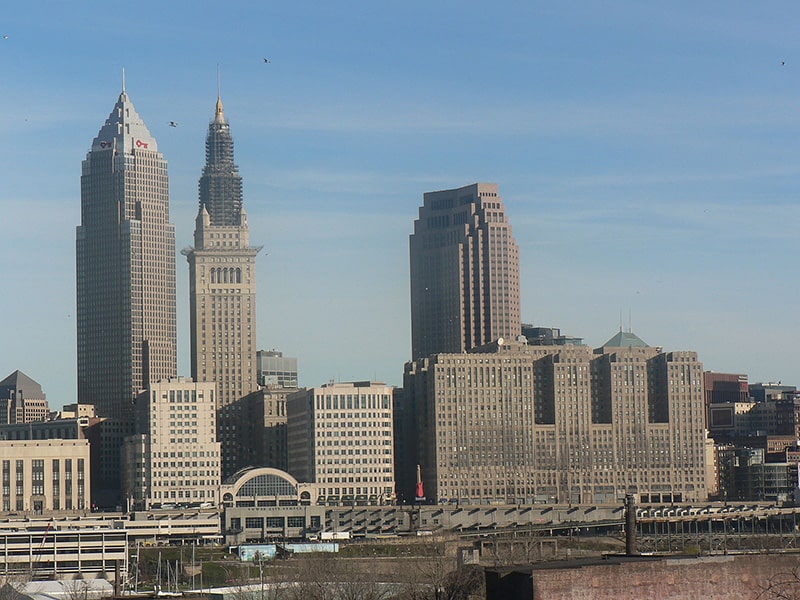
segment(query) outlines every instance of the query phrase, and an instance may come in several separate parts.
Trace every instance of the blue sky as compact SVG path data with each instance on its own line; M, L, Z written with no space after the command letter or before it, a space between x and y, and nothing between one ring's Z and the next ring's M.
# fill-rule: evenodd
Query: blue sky
M80 221L80 164L118 96L125 67L128 92L169 163L172 221L177 228L178 249L191 244L206 130L213 113L220 65L222 97L235 141L253 243L265 246L258 263L258 346L299 357L302 385L371 378L399 385L410 350L408 240L424 192L484 181L498 182L521 253L523 321L556 327L597 347L619 330L620 318L648 343L670 350L696 350L708 370L749 373L751 380L800 384L797 360L797 225L800 218L800 41L796 34L800 6L789 2L573 2L345 2L143 1L132 4L42 2L14 3L0 27L0 119L0 208L2 268L0 378L18 368L42 384L52 407L75 401L75 227ZM178 253L179 368L189 375L187 264Z

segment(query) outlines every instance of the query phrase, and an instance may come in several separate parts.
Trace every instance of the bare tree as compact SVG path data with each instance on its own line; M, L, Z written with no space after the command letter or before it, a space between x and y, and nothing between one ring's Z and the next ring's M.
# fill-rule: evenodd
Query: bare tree
M229 565L225 569L233 600L283 600L287 598L287 589L291 589L291 585L272 579L268 576L266 560L259 555L257 565L243 564ZM254 572L257 567L259 572Z
M27 596L22 595L22 591L30 580L27 573L15 572L7 572L0 576L0 600L27 600Z
M249 569L247 565L240 563L225 565L223 569L226 575L225 581L230 589L230 596L235 600L257 600L257 597L252 594L251 587L251 583L249 579Z
M65 594L65 598L68 600L89 600L91 596L91 587L89 583L81 577L80 577L70 581L64 581L62 584Z
M416 563L417 577L407 585L400 597L404 600L466 600L471 597L482 597L480 593L484 584L483 570L477 565L459 565L455 557L447 556L445 543L436 543L433 552L423 560Z
M773 575L768 579L766 584L762 586L761 590L755 600L800 600L800 567L794 567L789 571L780 572Z
M354 568L350 560L323 555L296 558L295 584L290 588L285 589L288 600L388 600L393 596L386 585L376 581L369 574Z

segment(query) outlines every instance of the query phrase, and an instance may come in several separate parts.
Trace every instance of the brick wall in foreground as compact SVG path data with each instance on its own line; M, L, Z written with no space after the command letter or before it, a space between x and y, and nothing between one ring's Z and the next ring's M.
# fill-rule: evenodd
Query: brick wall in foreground
M775 598L800 598L800 554L768 555L745 555L698 558L600 564L575 568L534 570L533 574L534 598L550 599L567 598L574 600L588 600L612 598L616 600L667 599L748 599L769 600ZM770 592L767 587L788 581L788 586Z

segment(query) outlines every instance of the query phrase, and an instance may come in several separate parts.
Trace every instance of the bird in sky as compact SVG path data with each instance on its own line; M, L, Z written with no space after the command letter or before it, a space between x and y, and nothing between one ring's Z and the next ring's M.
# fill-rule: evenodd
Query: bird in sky
M177 122L173 121L170 121L169 124L169 126L173 127L177 127L178 126Z
M785 61L781 61L781 65L784 66L785 66Z
M271 61L267 58L265 58L263 59L265 63L271 63Z
M3 35L3 39L7 39L10 37L7 35Z

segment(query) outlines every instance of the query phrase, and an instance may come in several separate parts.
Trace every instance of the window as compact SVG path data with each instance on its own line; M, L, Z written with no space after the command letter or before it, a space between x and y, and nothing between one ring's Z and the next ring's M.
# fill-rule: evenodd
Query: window
M44 481L45 477L44 468L44 459L34 459L32 462L32 495L44 495Z
M267 517L266 522L267 528L284 528L284 517Z
M285 496L297 496L297 489L287 480L275 475L260 475L243 484L236 496L242 497L265 496L274 496L278 495Z

